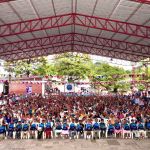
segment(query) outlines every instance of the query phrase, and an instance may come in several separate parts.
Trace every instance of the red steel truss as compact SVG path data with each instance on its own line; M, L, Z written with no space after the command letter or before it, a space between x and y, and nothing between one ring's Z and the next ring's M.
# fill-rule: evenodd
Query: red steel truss
M108 48L119 49L120 51L121 52L128 53L130 54L134 52L134 55L141 56L141 55L147 57L149 54L150 56L150 47L144 45L127 42L123 42L118 40L109 39L93 36L76 33L66 33L68 34L64 34L52 36L41 38L28 40L15 42L11 43L4 44L0 45L1 49L0 50L0 55L6 55L12 53L21 51L27 49L33 49L42 47L47 47L53 45L53 46L57 44L57 45L63 42L72 42L72 38L74 41L75 42L81 42L86 44L89 45L93 44L101 48L102 47ZM72 48L73 50L73 47Z
M50 17L44 18L35 19L31 20L18 22L0 26L0 37L3 37L12 35L16 35L24 33L38 31L48 29L65 26L72 25L77 25L91 28L104 30L112 32L125 34L127 35L141 37L146 38L150 38L150 27L146 26L143 26L126 22L122 22L120 21L103 18L93 16L83 15L85 14L70 13L72 14L67 14Z
M132 1L140 3L149 4L150 4L150 0L129 0Z
M139 56L127 53L123 53L119 51L115 50L112 51L107 49L102 48L102 49L96 46L90 46L89 44L81 45L84 43L80 42L74 44L74 48L72 51L71 47L72 45L66 42L63 43L65 44L57 44L53 46L50 46L46 48L40 49L42 48L38 48L34 50L25 50L23 51L10 53L6 55L5 54L0 56L1 59L11 60L28 59L32 57L45 56L52 54L54 54L66 52L78 52L91 54L104 56L109 57L117 58L121 59L138 61L145 58L146 57L140 56ZM65 48L65 52L64 50Z
M27 49L37 48L41 47L39 48L46 46L54 45L59 43L72 41L72 34L70 33L66 33L68 34L63 34L57 35L46 37L41 38L33 39L22 41L21 41L10 43L0 45L1 48L0 55L6 54L12 52L19 51Z
M87 36L80 34L74 34L70 33L72 34L66 34L59 36L53 37L51 38L53 39L45 41L44 46L42 46L42 49L38 44L36 47L37 42L33 44L32 42L31 47L33 46L35 48L31 50L31 48L24 49L19 50L9 51L5 53L1 52L0 57L1 59L12 60L24 59L34 57L52 54L57 53L62 53L68 51L72 51L72 52L76 51L77 52L81 52L85 53L98 55L111 57L116 58L129 60L138 61L142 59L147 58L148 55L147 54L143 54L139 52L134 54L129 50L119 50L117 45L116 44L117 47L112 50L108 50L107 48L112 48L114 44L114 42L111 46L111 43L107 40L100 39L105 43L93 44L91 41L95 38L85 35ZM72 47L72 44L72 36L74 36L74 43ZM105 49L102 44L106 45ZM82 40L85 39L85 41ZM61 37L61 42L60 40ZM62 44L63 42L63 46ZM84 46L83 44L84 42ZM72 48L73 46L73 50Z
M131 61L131 60L138 61L142 59L144 59L144 57L142 56L138 56L131 54L123 53L119 51L115 51L104 49L100 49L95 46L84 45L80 44L76 44L75 43L74 48L75 53L76 51L78 52L90 54L97 55L105 56L108 57L115 58L119 59L118 58L123 60L125 59Z
M0 0L0 4L1 3L13 1L16 1L14 0Z
M63 53L65 48L65 52L69 52L68 51L70 48L70 44L63 44L65 45L60 44L60 45L51 46L47 48L39 48L35 50L25 50L21 52L18 52L10 53L6 55L5 54L0 56L1 59L10 61L13 60L28 59L32 57L32 58L35 57L45 56L59 53Z

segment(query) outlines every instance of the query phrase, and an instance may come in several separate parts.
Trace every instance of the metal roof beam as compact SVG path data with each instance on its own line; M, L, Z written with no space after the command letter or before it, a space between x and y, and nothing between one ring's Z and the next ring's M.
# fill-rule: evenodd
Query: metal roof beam
M102 48L102 49L96 47L84 45L84 46L81 44L75 44L74 47L74 51L77 52L85 53L90 54L103 56L113 58L125 60L136 62L140 61L141 60L145 59L145 57L141 56L131 55L133 54L128 54L117 51L113 51Z
M71 44L65 44L64 42L64 45L60 45L53 47L46 48L42 50L40 49L36 49L35 51L31 50L24 51L19 53L14 53L6 55L1 55L0 58L8 61L24 59L28 59L32 57L46 56L48 55L60 53L69 52L77 52L86 53L90 54L103 56L108 57L119 59L127 60L136 62L145 58L146 57L133 55L132 54L128 54L117 51L111 51L103 48L103 49L98 48L94 46L94 47L85 44L83 47L82 43L74 44L74 48L72 51L71 46ZM65 52L64 50L65 48Z
M0 45L0 55L6 54L8 53L12 53L16 51L20 51L22 50L43 47L51 45L54 45L58 43L67 42L72 42L72 37L74 41L79 42L100 46L107 47L107 48L120 49L120 51L124 52L128 52L133 54L134 55L141 55L145 56L150 57L150 46L145 46L145 45L128 42L123 42L119 40L116 40L104 38L93 36L76 33L69 33L65 34L57 35L46 37L40 38L27 40L25 41L21 41L10 43Z
M24 33L37 31L44 30L48 29L61 27L71 25L77 25L91 28L103 30L118 33L125 34L127 35L141 37L150 39L150 27L146 26L139 25L126 22L122 22L120 21L107 19L94 16L90 16L82 14L72 13L71 14L67 14L55 16L44 18L35 19L31 20L14 23L9 24L0 26L0 37L3 37L12 35L16 35Z
M7 60L7 61L11 61L23 59L27 59L35 57L45 56L54 54L68 52L66 51L70 50L70 44L65 44L65 42L62 46L62 44L53 46L51 46L47 48L45 48L41 50L41 48L37 48L37 49L33 51L34 50L29 50L17 52L10 53L6 55L7 54L1 55L0 54L0 59ZM65 48L65 52L64 50Z
M141 3L146 4L150 4L150 0L129 0L131 1Z
M0 57L1 58L7 60L16 60L16 58L19 59L25 59L29 57L36 57L44 55L44 56L47 55L52 54L59 53L60 50L62 51L60 52L73 51L79 52L74 48L73 50L71 48L71 42L69 41L65 41L64 43L63 41L63 46L61 42L55 43L55 45L49 45L43 49L42 49L38 47L36 49L32 50L28 49L24 50L15 51L11 53L10 52L1 54ZM133 55L130 51L124 51L124 53L117 49L111 50L107 50L109 49L99 47L99 45L94 45L94 47L90 44L88 44L85 40L84 44L86 44L83 46L82 44L84 43L81 41L76 41L74 45L78 45L78 48L80 45L80 51L82 52L87 52L86 48L85 47L87 47L89 53L97 55L112 57L120 59L128 60L133 61L137 61L148 57L138 54ZM66 48L64 48L64 44L66 47L66 45L68 46L66 50ZM82 51L82 47L84 47L84 50ZM49 49L52 49L52 51L49 51ZM61 50L62 47L63 50ZM100 52L103 51L105 52ZM53 49L54 47L54 51Z
M134 36L146 38L150 38L150 27L146 26L139 25L126 22L122 22L117 20L113 20L105 18L102 18L94 16L90 16L82 14L76 14L76 22L75 20L76 25L88 27L96 29L98 29L112 32L124 34L132 36Z
M18 22L9 24L3 25L0 26L0 37L10 36L13 35L17 35L19 34L31 32L43 30L54 28L70 25L72 25L73 24L72 19L72 14L66 14L62 15L54 16L51 17L41 18L30 20Z

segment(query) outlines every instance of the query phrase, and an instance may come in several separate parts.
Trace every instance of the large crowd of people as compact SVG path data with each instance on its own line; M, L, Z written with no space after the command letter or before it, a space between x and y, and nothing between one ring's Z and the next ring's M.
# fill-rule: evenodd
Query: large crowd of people
M80 138L91 139L112 137L113 138L146 138L150 137L150 99L143 95L116 95L90 96L72 96L54 95L50 95L44 98L40 95L35 95L35 94L23 96L17 96L14 94L4 97L2 97L0 101L6 101L6 103L2 103L0 107L0 137L6 139L10 138L15 139L28 139L32 138L39 139L62 138L71 138L69 139Z

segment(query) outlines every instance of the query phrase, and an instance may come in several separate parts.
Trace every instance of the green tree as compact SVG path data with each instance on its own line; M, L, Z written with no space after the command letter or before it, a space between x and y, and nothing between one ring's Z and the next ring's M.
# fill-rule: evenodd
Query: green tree
M128 86L124 86L126 85L122 82L120 81L125 81L125 77L123 75L127 74L128 72L123 69L124 68L115 67L117 66L112 66L106 63L102 63L99 62L95 63L95 74L92 80L93 81L106 81L111 83L107 84L103 84L102 82L101 86L105 87L108 91L109 90L117 91L118 89L122 90L126 90L130 87Z
M90 55L85 54L75 53L63 53L65 54L57 55L55 58L55 63L54 65L59 76L60 75L70 77L68 80L69 81L76 81L81 79L85 79L87 77L92 74L92 72L91 67L93 63L92 62L89 56Z
M16 74L16 76L21 75L27 75L25 76L34 75L46 75L47 71L48 73L48 68L51 68L48 65L47 58L45 57L41 57L37 58L34 58L26 60L21 60L9 62L6 62L4 65L5 70Z

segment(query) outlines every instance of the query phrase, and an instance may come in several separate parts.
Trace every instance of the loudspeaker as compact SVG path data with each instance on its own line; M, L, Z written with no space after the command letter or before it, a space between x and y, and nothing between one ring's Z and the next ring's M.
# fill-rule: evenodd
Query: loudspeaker
M9 93L9 82L6 80L4 83L3 87L3 91L4 95L8 95Z

